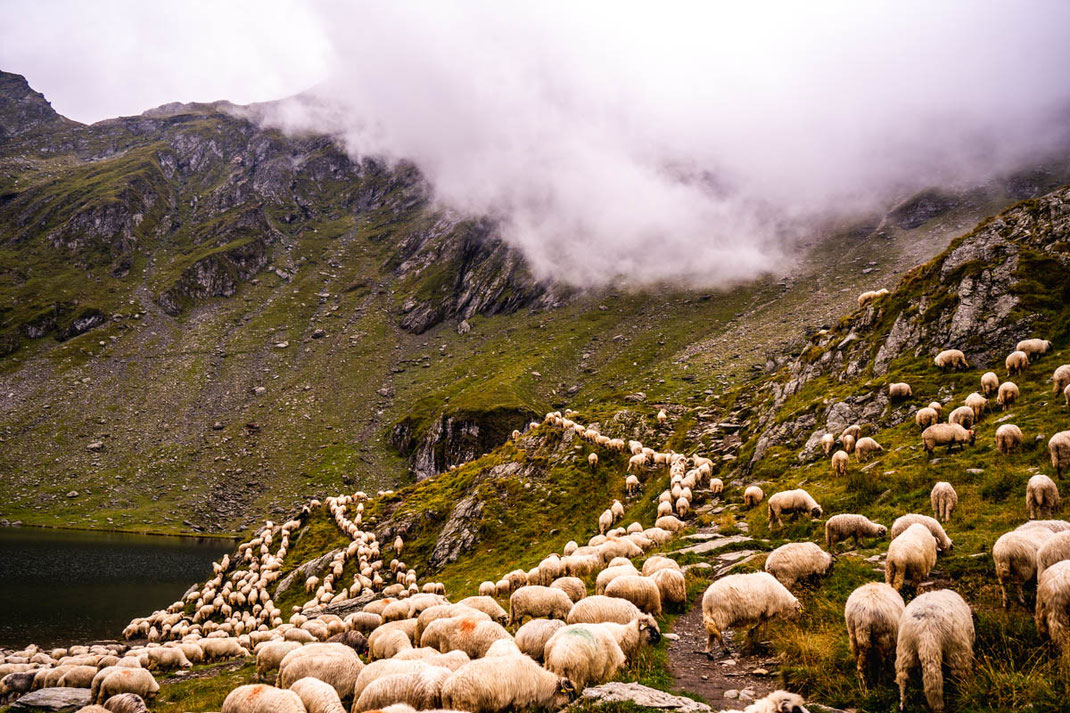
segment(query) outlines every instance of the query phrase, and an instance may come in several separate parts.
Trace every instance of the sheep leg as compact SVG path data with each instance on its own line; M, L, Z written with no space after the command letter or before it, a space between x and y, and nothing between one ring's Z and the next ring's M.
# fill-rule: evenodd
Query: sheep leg
M719 630L713 629L712 631L708 631L708 636L707 645L705 651L706 656L712 660L715 658L713 654L713 646L715 639L726 654L729 650Z

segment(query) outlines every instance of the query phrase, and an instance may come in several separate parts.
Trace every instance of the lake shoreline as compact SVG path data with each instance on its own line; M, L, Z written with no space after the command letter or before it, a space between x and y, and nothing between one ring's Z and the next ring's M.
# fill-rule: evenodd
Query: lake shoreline
M144 535L158 537L171 537L193 539L228 540L239 541L242 536L238 534L173 532L157 530L142 530L126 528L117 528L113 527L105 528L40 524L16 521L20 524L12 524L0 525L0 530L16 530L29 528L51 530L98 533L105 534L110 533L121 534Z

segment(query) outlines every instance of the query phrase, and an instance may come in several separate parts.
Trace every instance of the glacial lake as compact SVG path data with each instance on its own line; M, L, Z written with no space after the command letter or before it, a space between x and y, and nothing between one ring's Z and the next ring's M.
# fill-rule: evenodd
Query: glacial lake
M211 576L211 563L233 549L236 543L228 540L47 529L30 527L0 528L0 647L19 648L31 643L51 647L120 637L122 630L133 617L147 615L174 602L193 584Z

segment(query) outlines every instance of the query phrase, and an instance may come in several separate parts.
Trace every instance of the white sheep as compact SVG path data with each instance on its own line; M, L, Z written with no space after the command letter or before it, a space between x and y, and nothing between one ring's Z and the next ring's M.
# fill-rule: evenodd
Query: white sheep
M307 713L347 713L336 691L331 685L312 677L305 677L294 682L289 689L298 695Z
M997 374L990 371L981 376L981 389L983 394L989 397L996 394L1000 382Z
M861 435L861 426L858 424L851 424L843 429L841 435L841 439L844 437L849 436L853 439L857 440Z
M442 703L443 708L474 713L497 713L501 711L535 708L557 710L568 704L575 696L576 691L571 682L548 671L526 656L505 656L472 661L454 672L442 685Z
M541 618L564 619L574 604L568 594L561 589L547 586L527 585L518 589L509 598L509 620L511 625L518 625L522 623L524 618Z
M1005 411L1016 403L1020 395L1019 389L1015 383L1007 381L1000 385L997 398L997 403Z
M851 538L855 539L855 546L860 547L862 537L874 537L883 538L887 533L886 527L872 521L860 514L839 514L831 517L827 520L825 525L826 545L829 552L833 552L836 545L840 542Z
M768 555L764 569L786 587L792 587L797 581L811 576L827 574L832 565L833 557L812 542L792 542L777 548Z
M708 635L706 650L707 655L712 655L712 648L715 640L727 651L722 632L726 629L737 626L757 626L770 619L782 616L792 616L801 610L801 603L775 577L765 572L728 575L712 583L704 593L702 601L703 623Z
M885 582L898 590L909 584L915 587L929 574L937 559L937 544L929 529L922 524L918 523L912 525L901 534L894 538L889 546L885 563Z
M948 425L957 425L967 429L973 428L974 423L977 419L977 415L975 409L968 405L964 405L955 409L949 414L948 421Z
M970 367L962 351L955 349L949 349L940 352L934 359L935 366L945 371L950 368L957 369L964 369Z
M899 400L912 397L912 391L910 385L902 382L889 384L889 398L893 400Z
M100 679L94 678L91 685L91 702L101 704L113 695L125 693L135 693L147 701L153 700L159 691L159 686L150 672L142 668L116 667Z
M1009 375L1021 374L1029 365L1029 356L1025 352L1016 350L1010 353L1005 360L1005 366Z
M277 669L282 660L289 652L302 646L301 642L296 642L280 640L266 642L257 648L256 659L256 674L259 679L264 679L268 673Z
M872 455L883 452L883 447L877 441L870 437L863 437L856 442L855 447L856 458L861 462L866 462Z
M860 294L857 299L859 308L864 307L888 294L888 289L882 289L874 291L865 291Z
M576 577L567 576L560 577L551 582L550 587L560 589L565 592L573 603L579 601L587 596L586 586L582 579Z
M656 583L653 579L639 575L624 575L615 578L607 585L604 592L606 596L628 600L646 613L655 616L660 616L662 611L660 590Z
M297 693L264 684L249 684L240 686L230 691L224 700L221 709L221 713L306 713L305 707Z
M1019 427L1013 424L1002 424L997 429L995 433L995 442L997 450L1001 454L1006 455L1022 445L1023 435Z
M939 417L939 413L934 409L930 407L923 407L916 412L915 419L916 424L924 428L938 423Z
M1028 479L1026 493L1026 503L1030 519L1044 519L1060 509L1060 496L1057 485L1051 478L1043 474L1037 474Z
M659 569L648 575L656 584L660 593L661 601L665 603L679 605L686 602L686 582L683 572L677 569Z
M1059 395L1070 383L1070 365L1063 364L1056 369L1053 374L1052 379L1054 387L1053 394Z
M1070 530L1056 533L1042 544L1037 551L1036 558L1037 575L1038 579L1047 568L1062 560L1070 559Z
M809 713L804 706L805 702L803 696L783 690L776 690L759 699L741 711L735 710L726 710L721 713Z
M627 661L641 646L656 643L660 638L660 632L655 621L650 616L643 616L625 624L610 623L569 625L555 632L547 642L544 651L545 666L549 671L566 678L573 683L577 690L581 690L591 683L601 683L614 677Z
M641 616L643 612L630 601L624 599L602 595L594 595L585 598L574 604L566 619L567 624L582 623L600 623L604 622L627 623Z
M1030 358L1042 356L1051 350L1053 346L1052 341L1036 338L1019 341L1015 347L1016 351L1021 351L1026 353Z
M1042 637L1050 637L1064 657L1070 653L1070 560L1062 560L1048 567L1039 578L1035 614L1035 623L1038 634Z
M906 691L911 669L919 666L922 671L924 694L931 709L938 713L944 709L942 664L948 664L953 679L966 680L971 671L973 659L974 627L969 606L958 593L946 589L924 593L913 600L905 609L901 619L897 641L896 678L900 692L900 710L906 705Z
M1064 469L1070 467L1070 431L1061 431L1052 436L1048 443L1048 447L1052 465L1056 472L1057 477L1060 477Z
M992 556L1002 595L1002 607L1008 608L1009 592L1012 586L1016 589L1018 601L1024 606L1025 602L1023 585L1033 580L1036 576L1038 551L1043 544L1054 537L1054 533L1042 526L1011 531L1000 536L992 548Z
M950 521L951 514L958 501L958 496L953 486L949 482L941 481L935 484L930 494L931 505L935 515L940 521L945 522Z
M849 463L849 454L844 450L838 450L833 455L831 459L831 467L833 474L840 476L844 476L847 474ZM849 436L845 438L851 438Z
M825 455L829 454L834 446L835 442L835 436L831 433L826 433L821 437L820 442L821 446Z
M587 461L588 460L589 467L593 470L597 468L599 458L596 453L593 452L588 455Z
M854 452L857 436L853 435L850 433L844 433L841 437L841 443L843 448L843 452L847 454Z
M939 521L930 516L911 513L899 517L894 521L889 535L893 540L914 524L924 524L936 540L938 552L944 552L953 548L953 543L947 535Z
M357 713L368 710L378 710L390 705L406 704L417 710L429 710L440 706L444 682L455 672L449 668L425 664L405 673L398 673L377 678L368 683L354 701L352 712Z
M926 428L921 435L924 448L927 454L932 455L937 446L946 446L949 453L954 446L964 449L966 444L973 445L975 441L975 434L973 430L956 423L948 423L944 424L935 424ZM965 407L963 407L952 413L960 413L972 419L972 410Z
M852 654L855 658L859 680L865 684L867 675L879 671L882 661L891 659L895 651L900 620L904 610L904 600L897 590L884 583L870 582L854 590L845 603L844 615Z
M633 496L640 490L640 480L633 474L628 474L625 481L625 487L628 495Z
M778 526L782 524L782 515L794 513L805 513L814 518L820 517L823 513L822 508L804 489L795 489L776 493L770 497L767 503L767 508L770 526L771 528L774 523Z
M311 676L333 686L341 699L350 696L357 677L363 667L363 663L354 650L344 644L332 643L314 643L305 645L288 653L280 663L276 686L287 689L296 681L307 676Z
M759 504L764 498L764 492L758 485L751 485L746 488L743 495L744 503L747 507L753 507Z
M595 580L595 594L599 595L604 594L605 589L612 580L619 576L632 575L636 575L640 573L629 560L623 563L609 566L598 574Z
M567 625L564 621L557 619L531 619L517 630L514 638L516 645L523 653L538 661L542 661L546 642L561 628Z

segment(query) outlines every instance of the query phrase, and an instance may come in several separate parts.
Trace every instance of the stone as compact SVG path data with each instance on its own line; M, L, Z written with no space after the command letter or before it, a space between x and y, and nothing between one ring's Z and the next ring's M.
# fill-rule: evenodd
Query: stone
M58 687L51 687L31 692L21 697L12 705L12 709L20 710L75 711L90 704L90 689L86 688Z
M323 339L326 335L326 331L320 328L316 328L311 334L311 339Z
M66 497L72 499L78 497L79 494L77 490L72 490L72 491L67 492Z
M723 697L726 699L733 700L738 698L740 693L738 689L729 689L724 692Z
M733 535L726 537L722 537L680 549L673 552L675 554L691 553L700 554L717 550L732 544L740 542L750 541L753 538L743 535Z
M324 570L337 553L342 552L339 548L301 565L280 581L274 597L278 598L296 584L298 584L303 587L306 579L310 576L315 575Z
M658 710L680 711L682 713L706 713L712 710L708 705L688 698L675 696L665 692L636 683L611 682L583 689L582 698L605 702L631 702L640 707Z
M752 671L752 675L764 676L769 674L768 670L764 668L757 668Z
M288 347L290 342L286 341L282 341L274 344L275 347L280 349L284 349Z
M253 387L253 393L258 396L264 395L266 392L266 387L261 386Z
M676 641L680 639L680 635L673 633L667 633L662 635L661 637L671 641Z
M223 430L224 426L221 422L217 421L212 424L212 429L217 431L222 430Z
M457 334L465 334L470 332L472 327L470 323L465 319L460 322L457 327Z
M85 449L91 452L99 452L103 450L104 444L100 441L95 441L88 444Z

